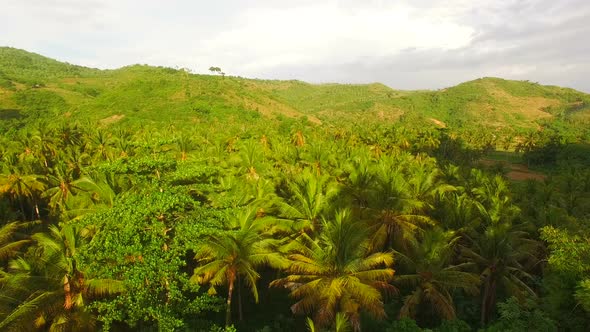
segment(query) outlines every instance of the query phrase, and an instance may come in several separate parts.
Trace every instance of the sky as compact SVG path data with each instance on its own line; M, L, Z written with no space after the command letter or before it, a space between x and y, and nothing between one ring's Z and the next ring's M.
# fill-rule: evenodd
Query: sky
M565 86L590 93L590 0L584 0L334 0L166 0L0 0L0 45L20 48L70 63L99 68L117 68L135 63L186 68L198 73L207 73L209 66L217 66L229 75L270 79L296 79L314 83L363 83L380 82L396 89L439 89L481 77L492 76Z

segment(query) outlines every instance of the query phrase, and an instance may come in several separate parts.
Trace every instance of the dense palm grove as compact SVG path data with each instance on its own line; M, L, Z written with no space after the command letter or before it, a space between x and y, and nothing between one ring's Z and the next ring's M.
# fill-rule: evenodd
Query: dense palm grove
M275 82L187 74L185 70L134 66L108 72L64 64L19 50L0 47L0 331L452 331L585 331L590 321L590 131L587 115L590 96L573 90L498 79L477 80L438 92L400 92L381 86L314 86L298 82ZM520 101L541 96L554 99L545 119L531 120L511 111L514 105L489 93L500 89ZM520 162L539 172L529 180L510 178L510 162ZM491 112L463 112L474 105L493 107ZM488 161L499 156L510 161L496 164ZM404 115L385 114L400 109Z
M255 118L250 121L206 121L188 126L102 126L41 120L7 127L1 141L0 209L3 226L1 232L0 329L65 331L194 330L286 331L290 330L441 331L527 331L584 330L590 319L590 248L588 224L590 212L590 173L583 157L566 152L566 147L538 140L525 151L533 164L551 150L553 173L543 181L509 182L501 166L483 170L475 161L496 142L490 142L489 135L452 133L403 121L397 125L319 126L300 121ZM523 138L507 144L525 149Z

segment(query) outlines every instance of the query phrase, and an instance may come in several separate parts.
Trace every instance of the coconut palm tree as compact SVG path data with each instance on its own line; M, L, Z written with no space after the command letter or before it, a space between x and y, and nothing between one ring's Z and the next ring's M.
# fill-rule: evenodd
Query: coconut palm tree
M442 181L442 171L435 166L436 159L428 158L424 160L415 162L414 165L410 166L410 174L408 182L411 194L414 199L424 202L425 207L432 207L431 201L432 202L440 198L445 194L457 190L454 186L447 184Z
M350 198L353 204L353 210L362 220L363 216L363 212L368 208L370 193L375 180L375 175L373 171L373 168L368 156L360 154L353 159L343 168L347 175L343 190L344 194Z
M533 277L526 270L538 260L534 255L537 250L539 244L530 238L529 234L520 227L509 222L499 222L491 223L487 222L480 235L469 238L469 245L462 248L462 256L477 265L480 271L481 285L481 321L482 325L488 322L495 308L498 295L502 292L522 298L526 294L535 297L535 291L527 284L533 281Z
M332 331L337 332L350 332L350 325L347 318L345 314L341 313L337 313L336 316ZM316 328L315 324L312 319L308 317L309 318L306 318L307 327L309 331L310 332L319 332L324 331L317 328Z
M534 290L526 283L532 281L532 277L526 270L537 263L538 259L535 255L539 247L539 243L531 238L527 231L528 225L516 222L520 211L511 201L507 184L501 177L487 178L483 177L477 172L479 185L471 190L477 198L481 222L472 232L464 236L468 243L462 246L462 256L478 266L482 280L481 289L481 321L482 325L487 323L495 309L498 295L501 292L523 298L524 294L536 296Z
M61 144L61 149L69 146L78 146L82 145L83 137L83 131L80 125L76 124L63 124L56 129L58 139Z
M65 225L61 229L56 226L50 226L47 233L38 233L33 235L32 239L35 243L35 250L24 256L10 262L8 273L0 280L3 295L0 301L3 308L10 308L9 312L5 315L0 323L0 330L10 330L91 331L95 329L95 318L84 308L91 298L119 293L124 291L121 281L88 278L77 264L76 255L85 241L81 234L81 230L73 225Z
M315 169L315 172L319 175L323 174L328 166L332 165L335 161L334 153L336 152L337 146L332 142L325 142L317 140L319 141L314 141L306 146L304 152L302 153L302 157L305 162Z
M45 123L46 124L41 124L37 127L33 138L39 147L38 158L41 160L45 170L53 166L52 160L54 160L58 153L57 148L56 140L55 139L56 135L52 127Z
M85 150L90 152L90 155L96 160L110 160L112 157L112 151L114 144L113 138L110 133L103 129L99 128L89 133L86 139L87 142Z
M239 145L238 164L241 168L240 169L240 173L243 174L245 173L247 178L251 180L258 180L263 167L262 161L263 155L259 142L252 140L247 140Z
M451 292L456 289L460 289L472 295L477 294L479 283L479 275L465 270L474 264L466 263L455 265L451 263L453 259L454 247L459 239L453 231L444 232L438 229L432 229L425 233L421 241L413 243L407 252L403 254L397 251L396 255L400 266L400 271L407 271L398 275L394 281L396 285L412 288L411 293L405 297L399 314L401 318L408 317L415 318L419 304L428 304L441 318L449 320L457 318Z
M321 219L322 213L326 212L329 206L330 200L337 194L337 190L334 184L327 175L319 175L306 169L298 176L294 179L288 182L288 195L289 199L285 200L279 204L280 213L282 217L294 221L293 230L300 232L305 232L311 235L318 231L321 224Z
M434 210L436 220L440 220L440 226L447 230L455 230L459 234L463 234L471 231L473 228L478 226L481 218L479 211L479 203L467 194L451 193L445 197L445 199L440 202Z
M4 225L0 228L0 261L3 262L16 256L20 249L31 242L28 235L24 234L20 232L21 229L31 225L31 223L11 222Z
M31 204L34 210L34 215L37 219L40 218L40 213L38 205L38 199L41 193L45 190L46 186L41 176L33 174L29 174L16 167L10 167L8 171L0 175L0 194L8 194L13 201L19 205L23 220L27 219L26 207L28 202Z
M385 163L381 163L376 175L376 184L371 194L369 201L369 209L371 213L369 224L372 230L372 243L374 248L378 250L384 250L398 246L404 246L407 241L415 240L415 235L423 230L425 226L434 225L434 221L430 218L421 212L425 205L424 201L412 197L412 189L405 176L401 171L393 169Z
M134 149L135 147L132 141L133 135L131 131L122 129L115 132L114 137L114 142L115 148L117 152L118 157L129 157L134 155Z
M353 221L348 210L338 211L333 220L325 221L319 238L314 241L300 237L300 246L288 255L289 263L284 270L288 275L272 282L270 287L285 287L291 291L290 295L298 300L290 309L296 314L312 314L314 323L321 327L332 325L338 312L344 313L356 331L360 330L360 312L364 311L379 319L386 316L383 306L381 291L390 291L394 289L387 283L393 279L394 271L391 267L393 263L393 254L389 252L370 253L367 234L362 223Z
M44 196L49 198L49 208L55 211L66 211L68 201L75 195L81 193L86 193L93 189L96 189L96 184L89 177L85 176L79 178L75 178L75 171L63 163L59 163L52 169L52 173L47 176L48 183L48 187L44 194ZM88 197L88 201L90 201L90 197Z
M178 159L184 162L189 158L189 153L198 149L196 142L188 135L184 134L175 139L173 149L175 151L178 153Z
M228 221L229 228L226 233L212 235L198 248L195 258L200 265L195 270L191 280L198 283L211 285L210 292L216 292L215 287L228 286L228 292L226 314L226 325L229 326L231 322L231 309L234 289L236 282L244 281L250 289L256 302L258 302L258 290L256 283L260 276L256 269L263 265L282 266L284 261L279 254L273 247L275 240L266 235L265 230L271 225L271 220L267 218L257 218L257 207L252 205L245 208ZM240 300L240 319L242 314Z

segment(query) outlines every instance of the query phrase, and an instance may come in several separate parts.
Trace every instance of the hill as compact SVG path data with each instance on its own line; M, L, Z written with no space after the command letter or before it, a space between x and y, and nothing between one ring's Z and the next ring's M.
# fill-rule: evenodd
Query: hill
M381 84L354 85L348 84L310 84L298 81L274 81L192 74L184 70L142 65L135 65L113 70L101 70L72 65L21 50L5 47L0 49L0 117L4 119L34 114L38 117L53 111L70 118L107 124L122 120L129 121L198 121L209 116L222 119L255 117L276 118L306 118L314 124L338 122L394 122L401 118L419 118L439 127L461 127L479 125L491 128L535 128L542 122L573 119L587 121L590 114L590 95L572 89L542 85L526 81L513 81L496 78L483 78L436 91L407 91L395 90Z

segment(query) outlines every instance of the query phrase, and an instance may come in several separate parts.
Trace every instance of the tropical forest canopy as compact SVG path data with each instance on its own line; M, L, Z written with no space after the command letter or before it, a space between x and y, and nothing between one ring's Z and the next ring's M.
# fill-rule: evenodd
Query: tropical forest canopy
M211 67L212 75L196 75L185 69L135 65L113 70L99 70L67 64L13 48L0 48L0 331L582 331L590 325L590 95L567 88L540 85L533 82L483 78L438 91L398 91L380 84L345 85L247 79L224 74L220 67Z

